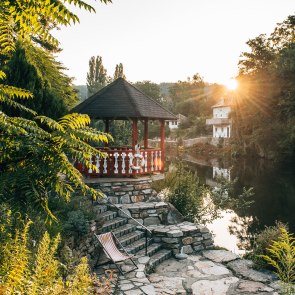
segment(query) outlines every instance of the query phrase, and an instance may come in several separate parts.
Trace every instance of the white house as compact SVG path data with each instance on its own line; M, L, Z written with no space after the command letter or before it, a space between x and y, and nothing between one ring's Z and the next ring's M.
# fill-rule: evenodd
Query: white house
M232 121L229 117L231 110L231 103L223 98L222 98L219 103L215 104L217 105L212 106L213 112L213 118L205 120L207 125L212 125L213 127L213 137L216 138L231 138Z
M185 122L189 119L187 117L181 114L177 114L177 116L176 114L177 120L171 121L173 120L166 121L166 123L169 127L170 129L174 129L178 128L180 124Z

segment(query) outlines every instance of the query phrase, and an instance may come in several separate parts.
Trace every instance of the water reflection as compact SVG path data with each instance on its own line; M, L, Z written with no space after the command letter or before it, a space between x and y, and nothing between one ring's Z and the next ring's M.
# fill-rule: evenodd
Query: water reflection
M295 169L287 165L279 166L267 161L252 161L246 160L235 163L225 163L219 162L215 159L206 160L196 158L190 155L185 155L185 159L189 164L192 170L196 171L202 183L209 185L213 187L218 187L218 182L215 178L222 177L231 180L238 178L234 188L235 195L239 195L244 187L254 187L253 205L246 209L229 210L221 212L221 218L208 225L215 235L215 244L229 249L236 253L242 254L248 249L256 233L264 229L264 227L274 225L276 221L281 221L289 224L289 228L291 232L295 232Z
M247 248L248 249L250 244L251 238L248 233L248 224L252 222L252 217L241 218L233 211L231 210L221 211L221 218L215 220L211 223L207 224L208 229L213 232L214 236L215 245L226 248L234 253L239 254L245 254Z

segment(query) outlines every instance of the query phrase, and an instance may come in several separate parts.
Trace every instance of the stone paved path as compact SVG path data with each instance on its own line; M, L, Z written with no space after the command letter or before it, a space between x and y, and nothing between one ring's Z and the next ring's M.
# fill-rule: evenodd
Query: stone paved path
M188 294L197 295L243 295L266 294L279 295L279 285L274 275L267 273L257 271L252 268L253 264L250 260L241 259L236 255L229 251L221 250L205 250L200 254L188 255L187 259L181 260L177 260L173 258L165 261L158 266L152 274L146 274L149 257L142 257L138 259L138 269L118 277L116 294L121 295L184 295ZM124 271L128 271L128 267L133 267L130 265L124 265Z
M239 259L236 255L231 252L222 250L208 250L199 255L189 255L187 259L178 261L174 259L170 259L159 265L154 273L148 276L149 280L154 287L156 294L163 295L173 294L182 295L188 294L199 295L220 295L249 294L279 294L279 286L273 275L256 271L252 267L252 262L247 260Z

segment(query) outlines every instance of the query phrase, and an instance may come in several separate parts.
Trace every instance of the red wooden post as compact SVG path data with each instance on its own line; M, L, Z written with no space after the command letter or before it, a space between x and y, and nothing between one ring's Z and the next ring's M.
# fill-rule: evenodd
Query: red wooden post
M137 144L138 138L138 119L133 119L132 122L132 151L134 155L135 153L135 145ZM136 170L133 170L132 175L135 176L136 176ZM134 159L133 161L135 161Z
M148 147L148 121L146 118L144 121L144 149L147 149Z
M160 135L161 139L161 147L160 145L162 154L161 160L162 164L161 162L161 173L164 173L164 150L165 142L164 144L165 138L165 122L164 120L160 120L161 130L160 128L161 137Z

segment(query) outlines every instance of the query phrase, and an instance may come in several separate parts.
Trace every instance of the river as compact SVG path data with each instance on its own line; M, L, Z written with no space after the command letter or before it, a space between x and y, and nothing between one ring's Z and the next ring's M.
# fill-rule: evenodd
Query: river
M267 226L275 225L276 221L281 221L288 224L290 232L295 232L295 167L287 164L281 165L277 165L270 161L245 159L224 163L215 159L206 160L185 154L184 158L192 170L196 172L201 182L210 186L217 186L215 176L222 176L231 180L238 178L235 187L235 193L240 193L243 187L253 187L254 194L251 198L254 202L250 207L237 211L227 210L221 212L222 218L216 220L211 224L207 224L208 228L212 231L215 236L215 244L219 246L224 247L238 254L244 254L249 245L249 241L254 237L256 233L262 230Z

